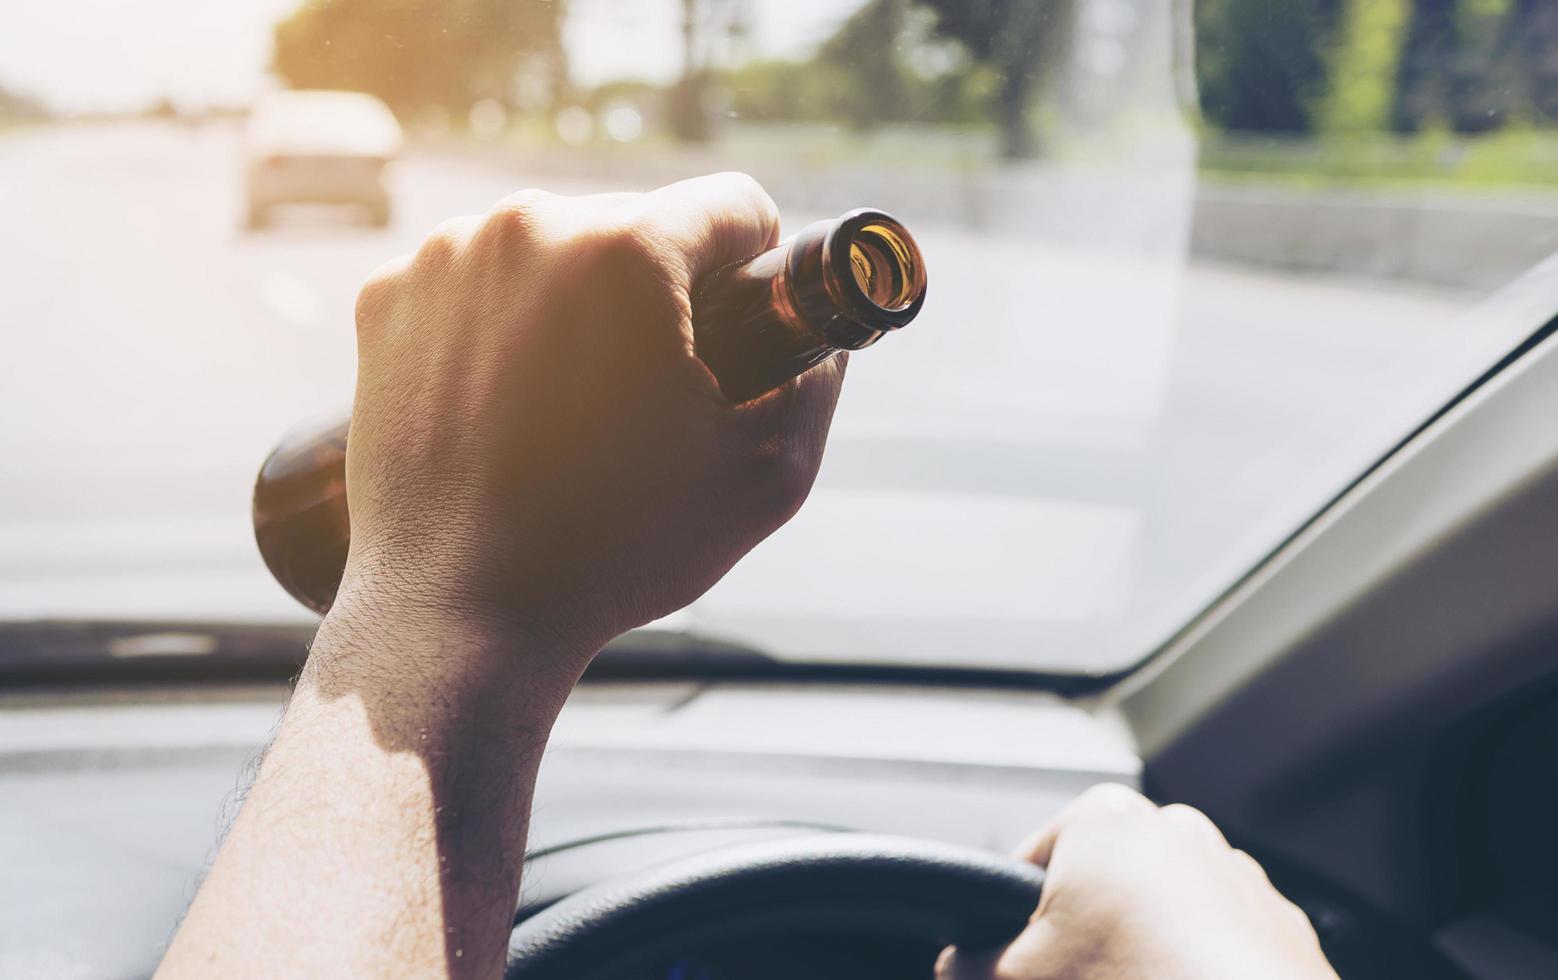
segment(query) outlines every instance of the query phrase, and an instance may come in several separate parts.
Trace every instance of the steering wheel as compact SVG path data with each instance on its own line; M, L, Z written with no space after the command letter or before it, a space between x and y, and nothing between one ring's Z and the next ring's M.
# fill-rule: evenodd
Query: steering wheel
M1018 935L1037 906L1044 873L1030 864L972 849L917 839L853 833L811 835L721 849L580 890L518 924L511 934L505 980L612 980L699 948L788 931L829 931L928 940L975 949L997 947Z

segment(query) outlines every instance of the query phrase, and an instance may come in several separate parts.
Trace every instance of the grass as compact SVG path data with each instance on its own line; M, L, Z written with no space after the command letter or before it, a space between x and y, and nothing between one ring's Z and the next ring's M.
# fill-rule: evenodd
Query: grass
M1322 186L1437 186L1479 190L1558 187L1558 129L1513 128L1477 138L1434 131L1409 137L1374 133L1303 138L1204 133L1199 141L1199 171L1208 176ZM703 156L713 162L735 165L752 160L821 168L842 166L931 171L975 171L999 167L998 134L994 127L887 126L865 133L826 123L744 123L725 126L711 144L689 147L652 128L632 143L617 143L600 136L578 147L562 143L545 119L519 120L502 134L479 141L518 155L585 158L628 165ZM1077 162L1088 159L1061 146L1059 156Z
M1455 136L1441 131L1405 137L1377 133L1304 139L1208 134L1201 143L1201 172L1222 177L1284 181L1323 186L1423 185L1478 190L1558 187L1558 130L1511 129L1480 137Z
M685 163L691 159L708 166L788 165L821 170L839 168L932 172L976 172L1000 167L999 134L993 125L891 125L865 132L826 122L729 121L710 143L693 147L675 141L663 128L650 124L641 139L620 143L598 134L580 146L562 142L547 115L518 116L500 133L479 137L462 128L413 134L423 145L455 145L467 150L605 167ZM1323 187L1430 187L1474 192L1558 188L1558 129L1517 125L1480 137L1433 131L1411 136L1370 132L1302 137L1204 132L1199 137L1199 171L1208 177ZM1142 120L1109 138L1052 145L1053 159L1084 167L1132 157L1131 141ZM47 121L0 113L0 134L24 131Z
M993 127L887 126L861 133L842 125L823 123L745 123L723 126L709 143L690 146L676 141L661 129L650 128L643 137L626 144L598 136L581 145L569 145L560 140L545 120L531 118L517 121L500 135L484 141L518 155L574 155L625 162L646 162L700 156L729 161L756 160L824 168L842 166L934 170L986 168L996 163L998 135Z

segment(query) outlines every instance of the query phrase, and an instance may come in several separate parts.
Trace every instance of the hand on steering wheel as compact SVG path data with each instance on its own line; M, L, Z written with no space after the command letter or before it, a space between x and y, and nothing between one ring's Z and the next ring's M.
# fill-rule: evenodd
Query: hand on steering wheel
M1124 977L1291 980L1336 980L1306 914L1277 892L1258 863L1245 852L1233 849L1212 822L1197 809L1177 804L1160 808L1125 786L1104 784L1087 791L1018 851L1023 858L1047 869L1045 891L1031 922L1014 941L1001 950L948 949L938 965L938 980L1117 980Z
M1123 786L1103 785L1087 791L1020 850L1020 861L934 842L859 834L823 834L720 850L576 893L520 924L511 935L507 980L608 980L694 949L786 931L824 930L939 940L950 945L936 968L941 980L1083 980L1139 976L1295 980L1336 980L1305 914L1279 894L1250 855L1232 849L1210 820L1193 808L1176 804L1161 808Z
M505 976L510 980L610 980L692 950L784 931L816 930L896 936L916 941L933 940L973 949L996 947L1020 933L1038 901L1045 876L1032 864L937 842L853 833L811 835L720 850L580 891L519 924L512 933Z

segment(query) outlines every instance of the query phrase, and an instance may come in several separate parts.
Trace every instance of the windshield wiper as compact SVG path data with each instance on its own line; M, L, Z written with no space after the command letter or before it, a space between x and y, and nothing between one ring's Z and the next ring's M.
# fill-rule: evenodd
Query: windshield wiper
M312 624L241 624L186 622L38 620L0 623L0 687L40 684L63 684L196 679L287 680L299 670L316 627Z
M0 623L0 688L26 685L199 680L290 680L300 670L318 624L314 623L278 624L138 621L78 621L38 620ZM602 651L589 672L592 677L692 676L731 671L760 671L779 662L751 649L675 631L638 630L616 639Z
M30 686L69 686L126 683L238 681L290 682L301 668L317 623L275 624L130 621L38 621L0 622L0 690ZM678 630L639 629L613 640L597 657L585 674L586 680L663 680L816 683L867 683L1042 690L1064 694L1081 693L1101 686L1101 678L1016 670L927 665L793 661L721 639Z

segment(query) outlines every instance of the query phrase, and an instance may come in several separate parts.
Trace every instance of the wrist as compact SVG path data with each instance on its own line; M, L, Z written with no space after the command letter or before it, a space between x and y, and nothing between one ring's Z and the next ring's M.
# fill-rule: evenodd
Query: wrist
M505 608L442 600L415 589L397 589L380 580L353 574L350 567L335 601L316 634L299 684L327 695L350 689L375 698L409 696L416 702L439 700L463 703L480 696L501 704L522 693L524 697L561 705L599 647L588 640Z
M432 640L463 633L484 641L482 646L507 647L522 656L538 656L576 666L579 672L611 637L597 635L581 617L568 614L513 583L494 585L490 580L495 576L477 574L454 563L386 557L378 549L357 548L355 542L327 621L348 621L354 628L379 627Z

